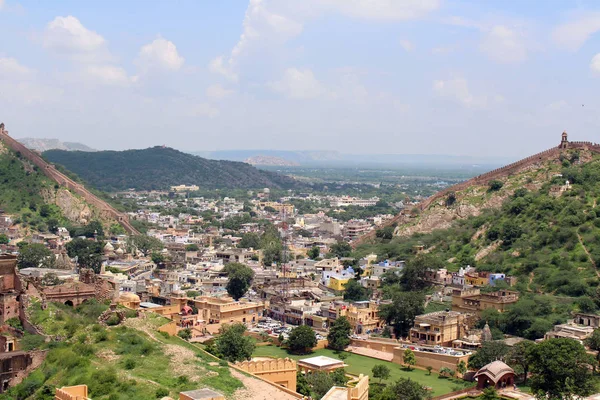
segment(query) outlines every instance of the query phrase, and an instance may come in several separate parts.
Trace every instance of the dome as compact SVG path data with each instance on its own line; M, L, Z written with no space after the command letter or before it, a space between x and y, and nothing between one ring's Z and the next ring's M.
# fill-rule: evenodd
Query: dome
M122 248L118 248L115 252L117 254L122 255L124 254L124 250Z
M115 251L114 250L114 246L109 242L108 241L104 247L104 251L109 252Z
M119 301L134 302L140 302L140 298L136 294L127 292L123 293L119 296Z

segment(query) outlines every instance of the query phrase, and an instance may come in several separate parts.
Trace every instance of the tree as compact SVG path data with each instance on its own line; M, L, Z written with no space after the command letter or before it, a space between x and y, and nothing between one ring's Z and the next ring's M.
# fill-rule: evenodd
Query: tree
M382 398L386 399L421 400L430 399L431 397L427 390L419 383L410 379L402 378L390 385L384 390Z
M433 269L436 270L443 267L443 262L437 257L427 254L419 254L407 263L401 275L400 282L405 291L418 291L424 289L430 285L426 279L426 274L429 269Z
M412 369L410 368L416 364L416 359L415 355L413 351L407 348L404 352L403 357L403 361L409 371L410 370Z
M9 239L7 235L4 234L0 234L0 245L4 245L9 243Z
M309 352L317 345L317 341L315 331L310 327L306 325L302 325L297 327L296 327L290 332L289 337L287 341L287 345L290 351L293 353L305 354Z
M260 247L260 238L258 234L256 233L251 232L244 234L238 245L239 248L248 248L259 249Z
M381 384L383 379L388 379L390 375L390 370L388 366L381 364L377 364L372 368L372 372L373 378L379 379Z
M243 297L249 288L254 277L254 273L252 269L241 263L230 263L225 266L225 271L228 275L228 281L226 287L227 293L237 301L242 297Z
M66 244L66 249L69 257L73 258L77 257L77 262L80 267L92 269L95 273L100 273L102 262L103 244L104 243L86 239L77 238Z
M246 327L240 323L236 323L231 325L224 325L221 329L220 335L216 340L215 349L218 355L228 361L233 362L246 360L250 359L255 348L255 344L251 337L245 336Z
M366 300L370 297L368 289L361 285L357 280L351 279L344 286L344 291L343 296L344 300L355 301L361 301Z
M395 228L394 226L388 226L383 228L376 231L376 237L381 238L385 240L391 240L393 237L394 232Z
M153 252L151 255L151 258L152 262L158 266L165 263L166 259L166 257L161 253L157 252Z
M124 228L119 224L117 223L115 223L110 226L110 233L114 235L122 235L126 234L126 232Z
M535 343L531 341L525 340L515 344L509 351L507 356L507 360L508 364L514 368L519 367L523 374L523 383L527 383L527 376L529 371L531 359L531 350L535 347Z
M32 243L30 244L26 244L20 247L17 262L19 269L28 268L35 268L39 267L46 268L52 268L55 264L55 256L51 251L42 244L38 243Z
M594 363L593 358L587 354L585 348L577 341L567 338L552 338L535 345L531 350L531 363L530 367L532 374L530 384L534 394L552 399L561 399L570 398L574 395L579 396L587 396L594 392L593 376L590 368Z
M431 374L433 367L431 366L427 366L426 369L428 371L428 375L432 375Z
M453 371L450 368L446 367L442 367L441 369L440 367L439 374L441 376L446 377L450 376Z
M491 192L500 190L503 186L503 184L501 181L497 180L493 180L489 182L489 191Z
M199 250L199 246L197 244L193 244L193 243L185 246L185 250L190 252L197 251Z
M423 293L419 292L404 292L397 289L391 293L392 303L381 305L379 313L380 318L386 321L387 324L393 326L396 336L401 336L406 337L410 329L413 325L415 317L423 313L425 297Z
M328 341L328 347L335 350L342 351L351 343L350 336L352 329L351 325L348 320L345 316L341 316L334 321L330 326L329 332L327 337Z
M307 374L305 378L310 388L311 393L313 398L318 399L322 398L335 384L332 375L323 371L314 371Z
M135 247L137 250L141 251L144 256L147 256L153 252L157 252L163 249L164 247L163 243L159 239L141 234L143 235L135 235L130 237L129 241L131 246Z
M179 337L185 340L187 340L191 339L192 335L191 331L189 328L185 328L187 329L180 330L177 334Z
M352 248L349 243L348 243L344 241L338 241L337 243L333 244L330 248L330 252L328 256L341 258L350 256L352 252Z
M509 348L504 342L496 341L491 341L487 342L483 342L482 347L475 353L470 356L468 364L470 369L479 370L484 366L494 361L499 360L503 362L508 353Z
M467 369L466 363L465 362L461 360L457 365L456 371L461 374L462 377L465 373L466 373Z
M497 393L496 389L493 387L489 387L483 390L483 394L478 398L481 400L500 400L500 398Z
M596 329L589 338L587 338L584 342L584 344L592 350L596 351L597 352L596 356L596 360L600 361L600 329Z
M309 258L314 260L320 256L320 248L316 246L314 246L308 251L307 255Z

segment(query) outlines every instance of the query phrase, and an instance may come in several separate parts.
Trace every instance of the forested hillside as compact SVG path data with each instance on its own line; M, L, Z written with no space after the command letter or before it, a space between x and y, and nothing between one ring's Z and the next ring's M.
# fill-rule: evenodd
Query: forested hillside
M105 191L125 190L130 188L145 190L167 189L171 186L184 184L189 185L197 185L204 189L229 188L291 188L299 185L294 179L276 173L260 170L241 162L209 160L168 148L154 147L141 150L87 152L74 151L52 150L44 152L43 156L51 162L59 164L74 172L94 187Z
M433 230L429 233L407 234L412 226L418 225L421 217L416 212L412 222L396 227L389 227L379 231L373 243L360 245L354 253L357 257L374 251L381 258L410 260L415 258L414 245L424 245L424 256L432 266L444 266L453 272L467 265L476 266L478 270L503 273L518 277L518 283L513 288L521 292L521 299L512 311L501 316L490 311L486 317L490 324L508 333L520 334L530 338L539 337L555 323L566 319L570 310L577 308L584 311L594 311L600 307L599 275L600 250L600 157L572 152L536 167L491 183L484 187L470 187L460 192L448 194L447 198L423 213L455 213L449 228ZM476 207L472 216L461 218L458 209ZM404 236L393 236L393 230Z

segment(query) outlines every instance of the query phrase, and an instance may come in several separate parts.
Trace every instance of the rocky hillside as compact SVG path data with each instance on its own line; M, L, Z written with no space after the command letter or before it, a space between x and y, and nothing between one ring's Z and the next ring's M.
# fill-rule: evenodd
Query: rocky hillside
M115 222L109 219L95 207L84 201L81 197L58 185L40 172L38 168L25 159L21 154L11 151L0 141L0 209L7 213L15 215L23 228L41 231L46 231L50 226L58 223L85 224L93 220L99 220L104 222L108 225Z
M29 138L23 138L19 139L19 143L20 142L30 149L35 151L42 152L53 149L71 151L77 151L92 152L96 150L85 145L81 143L73 142L63 142L57 139Z
M43 153L44 158L54 163L62 165L82 178L96 188L107 191L124 190L132 188L140 190L164 190L176 185L197 185L204 189L229 188L289 188L301 185L292 178L272 172L260 170L250 165L241 162L210 160L195 156L166 147L154 147L141 150L113 151L102 151L91 153L76 151L51 150Z
M371 243L358 246L358 253L374 251L386 258L409 259L414 257L414 246L423 245L426 253L441 259L452 271L466 265L476 265L480 270L504 273L518 277L521 290L578 297L591 294L599 284L600 246L600 156L586 149L575 149L558 152L537 162L532 163L506 176L448 191L438 197L421 211L418 207L406 212L397 222L391 241L381 229Z

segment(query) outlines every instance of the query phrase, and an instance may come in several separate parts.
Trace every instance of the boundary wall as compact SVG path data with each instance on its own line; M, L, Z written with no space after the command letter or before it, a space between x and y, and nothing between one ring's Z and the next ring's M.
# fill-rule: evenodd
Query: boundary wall
M415 207L423 211L442 198L451 192L462 190L473 185L481 185L486 184L495 179L504 178L521 170L527 167L546 160L554 156L558 156L565 150L575 149L588 150L594 153L600 153L600 144L586 141L574 141L569 143L564 148L559 146L549 149L504 166L485 173L454 185L440 191L419 203ZM382 227L389 226L396 224L408 215L404 210L392 219L386 222ZM374 238L376 232L372 231L359 238L355 245L370 239Z
M48 163L39 155L8 135L8 131L4 130L4 125L0 123L0 140L12 150L19 153L36 166L48 177L58 183L58 184L83 197L85 201L99 209L102 214L118 221L129 234L140 234L131 224L127 215L118 211L105 201L94 195L81 184L74 181L59 171L52 165Z

